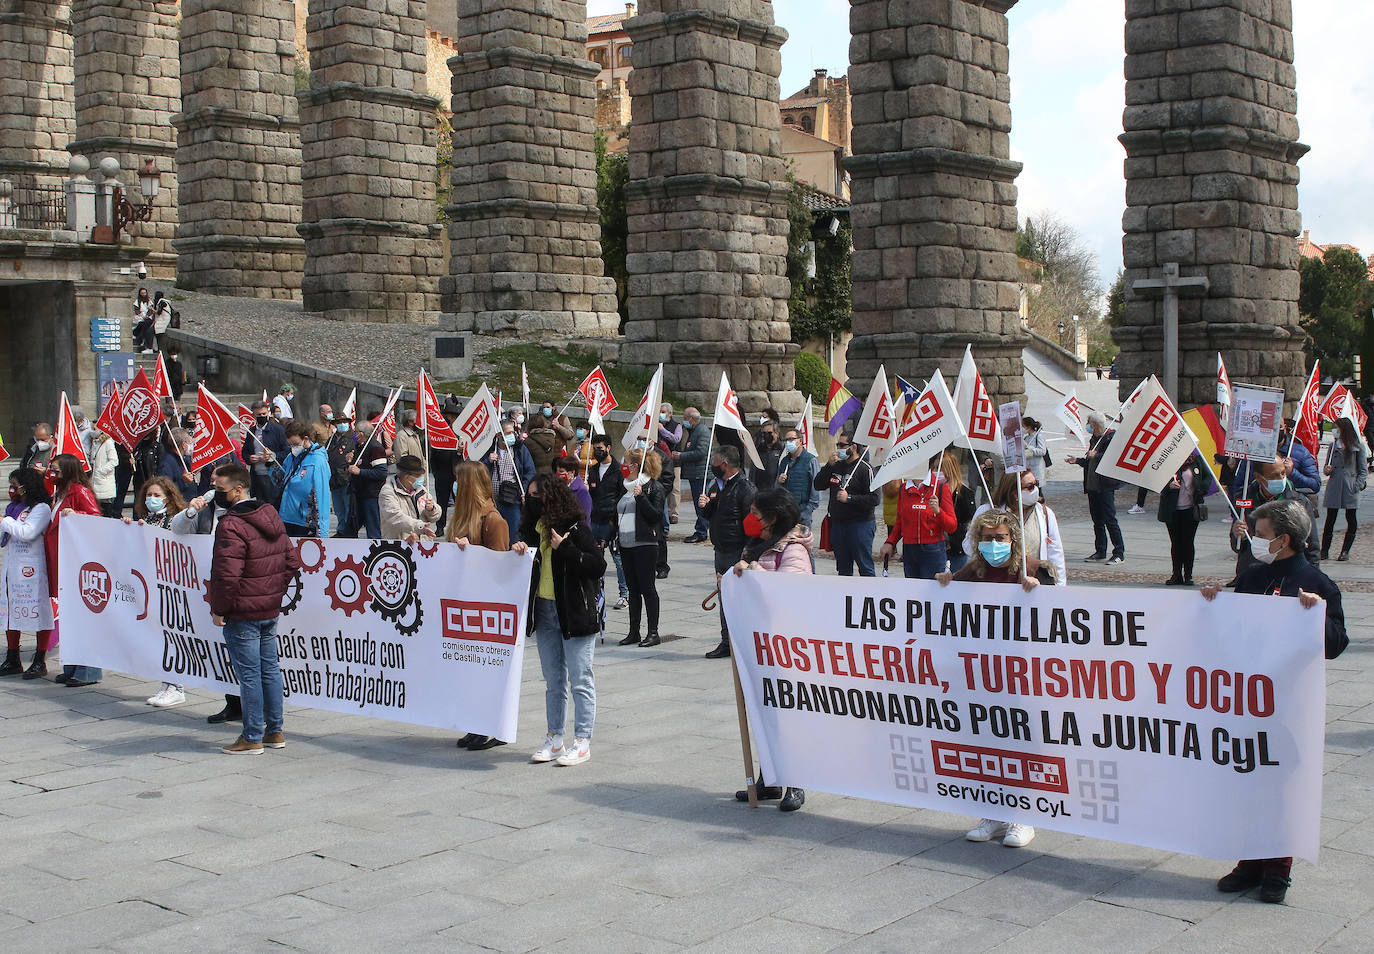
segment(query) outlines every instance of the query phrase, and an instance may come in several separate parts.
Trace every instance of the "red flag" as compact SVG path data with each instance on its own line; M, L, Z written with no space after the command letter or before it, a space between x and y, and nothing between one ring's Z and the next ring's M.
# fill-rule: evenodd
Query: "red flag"
M91 467L86 457L65 392L63 391L61 397L59 420L52 456L55 457L62 454L70 454L78 458L82 465L83 471L90 471Z
M162 352L160 350L157 355L155 373L155 393L158 398L173 398L173 393Z
M245 440L255 426L256 422L255 415L251 409L240 403L238 406L238 425L240 429L240 435Z
M1300 442L1316 457L1320 449L1321 435L1320 425L1321 417L1320 410L1322 404L1319 391L1320 384L1319 361L1316 361L1301 399L1294 430L1293 439ZM1287 452L1291 453L1292 439Z
M417 385L417 415L421 427L426 433L429 446L441 450L458 450L459 441L452 428L441 414L439 402L426 372L422 368Z
M1319 412L1321 417L1325 420L1334 422L1341 417L1345 396L1349 393L1345 386L1340 384L1334 384L1322 404Z
M618 406L602 368L599 366L590 373L579 386L578 391L584 396L588 410L601 417Z
M8 459L9 455L2 442L0 442L0 461Z
M123 402L117 381L112 388L112 392L94 426L114 439L119 440L120 431L118 423Z
M197 424L193 437L191 458L188 462L189 469L194 472L231 452L238 456L228 430L238 422L235 416L217 399L209 391L202 382L198 388L197 411Z
M144 370L140 370L134 380L124 392L115 425L116 429L112 434L131 452L140 440L147 434L158 429L162 421L160 404Z

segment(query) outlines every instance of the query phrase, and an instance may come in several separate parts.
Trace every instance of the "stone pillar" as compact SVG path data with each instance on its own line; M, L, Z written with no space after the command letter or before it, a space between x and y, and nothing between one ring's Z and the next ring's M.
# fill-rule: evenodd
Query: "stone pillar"
M785 31L773 25L772 4L761 0L648 0L625 26L634 43L629 183L627 187L630 318L622 358L637 365L665 364L665 387L708 410L714 407L722 369L727 371L743 408L754 411L770 405L787 412L801 407L800 395L794 390L794 355L788 320L786 169L780 146L779 77Z
M372 0L309 0L307 35L311 66L310 89L300 92L304 206L299 231L306 243L306 265L302 288L304 308L333 319L353 321L435 323L438 316L437 284L443 268L436 214L436 99L426 93L426 36L424 0L379 4Z
M122 185L131 201L142 201L137 176L146 159L152 158L161 174L160 191L154 203L150 221L134 223L128 228L133 244L150 249L145 261L154 278L170 279L175 273L175 253L171 245L178 216L178 185L175 134L170 118L180 110L177 3L172 0L72 0L76 139L67 146L70 152L88 157L94 170L104 156L112 156L120 162Z
M1122 142L1127 151L1123 252L1127 290L1139 279L1159 277L1166 262L1179 262L1182 277L1205 276L1211 285L1206 297L1179 300L1179 403L1185 406L1215 401L1216 352L1222 352L1232 380L1284 387L1292 408L1306 380L1298 306L1298 160L1308 149L1298 141L1290 0L1219 0L1200 10L1168 0L1135 0L1127 5L1126 46L1127 95ZM1163 367L1163 302L1130 296L1123 325L1112 331L1122 349L1117 368L1128 386Z
M180 43L182 110L176 117L180 218L173 244L178 253L178 285L205 293L268 299L298 299L305 245L296 233L301 204L299 128L295 92L294 6L289 0L183 0Z
M57 185L65 175L69 154L66 147L76 130L73 90L72 30L69 0L0 0L0 177L22 184Z
M576 0L459 0L459 53L448 61L453 74L453 163L451 204L447 207L451 257L447 276L441 279L441 325L445 330L572 337L611 337L619 328L614 279L603 276L594 150L595 64L586 59L586 6Z
M911 381L924 381L938 366L953 386L966 345L970 345L993 401L1014 399L1023 393L1022 349L1029 339L1020 329L1015 180L1022 166L1009 160L1008 11L1017 0L944 0L919 4L900 0L854 0L851 9L852 156L844 161L851 179L853 237L853 338L849 346L847 370L856 392L867 391L879 364Z

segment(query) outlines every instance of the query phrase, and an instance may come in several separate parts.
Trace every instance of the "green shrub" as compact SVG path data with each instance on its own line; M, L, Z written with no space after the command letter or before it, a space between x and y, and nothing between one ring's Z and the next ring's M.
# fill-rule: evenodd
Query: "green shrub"
M831 380L830 371L823 359L813 352L801 351L794 361L796 387L804 397L810 397L815 404L823 405L828 397Z

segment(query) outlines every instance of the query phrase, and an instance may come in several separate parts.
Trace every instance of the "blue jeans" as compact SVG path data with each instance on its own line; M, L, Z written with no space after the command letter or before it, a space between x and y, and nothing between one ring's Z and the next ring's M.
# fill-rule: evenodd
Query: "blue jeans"
M226 620L223 634L239 682L243 725L242 737L248 742L261 742L265 733L282 732L284 693L282 675L278 665L277 618L264 621Z
M574 707L574 738L591 739L595 716L595 689L593 676L594 636L563 638L554 601L538 597L535 608L535 633L542 671L546 684L546 709L547 733L561 736L564 732L568 690L570 685Z
M944 572L948 561L947 545L944 539L936 542L921 544L903 544L902 555L905 578L933 580L938 573Z
M1090 516L1092 520L1094 533L1094 555L1106 555L1109 536L1112 544L1112 555L1124 557L1125 553L1124 542L1116 512L1115 495L1114 491L1091 491L1087 492Z
M377 497L365 497L358 500L359 515L357 519L365 530L367 539L380 539L381 535L379 504Z
M865 521L843 523L832 520L830 524L829 539L835 557L838 576L853 576L856 563L860 577L874 577L873 542L876 529L876 520L871 518Z
M497 510L508 526L509 539L512 543L521 539L519 534L522 515L522 508L519 503L511 504L505 504L497 503Z
M970 557L966 554L960 552L949 557L949 573L956 573L968 564Z
M591 523L589 526L593 536L597 540L605 543L610 552L616 571L619 597L628 598L628 589L623 567L621 554L618 546L612 549L611 544L617 534L616 525L604 523Z
M350 492L348 486L336 488L331 488L332 509L337 522L335 530L335 536L344 535L352 517ZM327 536L326 528L322 528L321 536Z
M709 522L702 514L697 502L699 498L705 491L705 477L689 478L688 481L692 497L693 506L696 513L696 521L694 532L697 536L706 537L709 531Z

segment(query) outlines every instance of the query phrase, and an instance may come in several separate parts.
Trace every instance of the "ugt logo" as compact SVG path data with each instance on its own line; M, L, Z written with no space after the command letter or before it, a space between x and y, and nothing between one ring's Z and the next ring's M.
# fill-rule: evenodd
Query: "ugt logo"
M111 579L107 570L100 563L88 562L79 569L79 591L83 601L91 612L97 614L101 613L108 603L112 589Z
M131 388L126 395L120 409L121 423L126 434L141 436L154 426L161 417L157 397L145 388Z
M1127 445L1118 457L1117 466L1140 474L1159 448L1176 427L1179 419L1166 397L1161 395L1155 398L1138 425L1131 434Z

